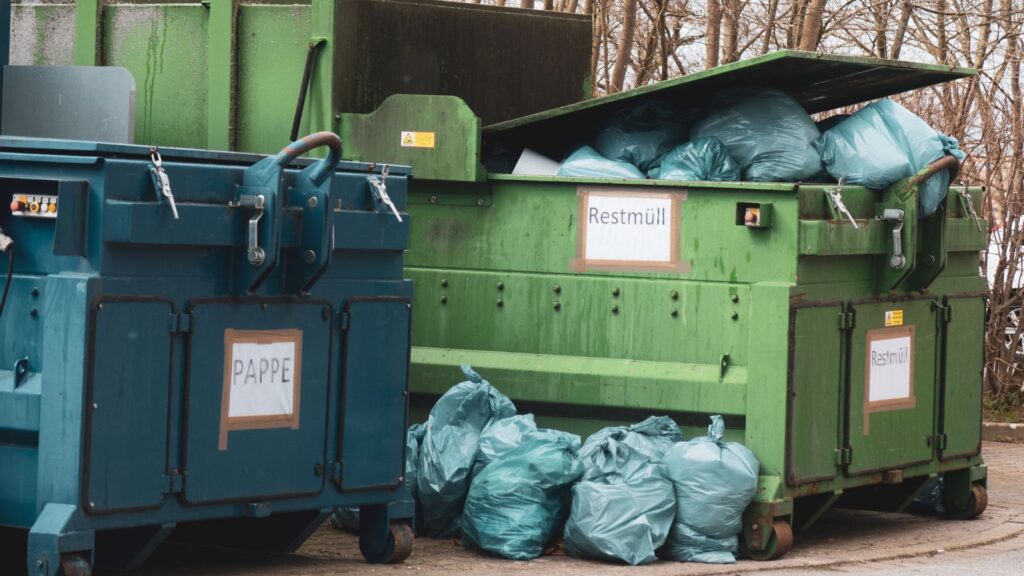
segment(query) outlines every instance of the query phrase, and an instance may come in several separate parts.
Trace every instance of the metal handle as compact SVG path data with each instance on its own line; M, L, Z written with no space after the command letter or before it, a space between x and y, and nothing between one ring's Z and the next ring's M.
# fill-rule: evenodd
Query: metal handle
M913 176L909 182L909 186L917 186L941 170L946 169L950 170L950 181L954 180L960 169L961 165L959 160L955 156L947 155L930 164Z
M904 225L904 211L901 209L883 209L882 220L895 222L892 233L893 247L893 251L890 260L890 267L896 270L900 270L904 268L906 264L906 258L902 252L902 232Z
M318 185L323 182L328 175L333 172L341 159L342 145L340 138L337 134L327 131L320 131L306 136L293 142L284 148L274 157L274 161L277 166L283 169L298 157L320 146L327 146L329 150L328 156L311 167L308 173L311 180Z

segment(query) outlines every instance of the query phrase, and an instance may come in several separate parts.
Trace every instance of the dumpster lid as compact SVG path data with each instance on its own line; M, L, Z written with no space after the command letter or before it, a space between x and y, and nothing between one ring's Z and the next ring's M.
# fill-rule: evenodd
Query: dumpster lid
M977 71L967 68L860 57L828 55L801 51L785 50L687 75L681 77L487 126L483 129L485 140L528 146L542 152L564 154L571 140L587 135L623 104L635 99L652 98L680 105L702 106L711 95L721 89L744 86L772 87L784 91L800 102L809 113L820 112L974 75Z
M20 153L33 152L87 156L135 158L150 159L151 147L144 145L32 137L10 136L0 136L0 150ZM266 155L249 153L186 148L162 147L157 148L163 160L195 162L200 163L235 164L251 165L263 159ZM337 171L378 172L382 169L382 164L376 164L342 160L338 165ZM388 172L397 175L409 175L412 169L406 166L391 164ZM312 164L317 158L301 157L292 162L291 166L302 167Z

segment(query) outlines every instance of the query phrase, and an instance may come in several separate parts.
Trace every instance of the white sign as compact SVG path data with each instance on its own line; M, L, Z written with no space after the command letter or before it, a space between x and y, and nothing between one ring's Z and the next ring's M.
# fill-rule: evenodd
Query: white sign
M868 403L910 399L913 393L912 387L913 349L912 333L894 337L869 339L869 345L867 362L869 383Z
M633 265L674 266L678 259L679 225L676 207L679 197L672 193L591 192L581 193L581 219L582 233L580 255L585 265L606 265L626 267Z
M265 416L291 416L294 412L297 358L295 341L262 342L236 342L231 343L228 418L235 418Z

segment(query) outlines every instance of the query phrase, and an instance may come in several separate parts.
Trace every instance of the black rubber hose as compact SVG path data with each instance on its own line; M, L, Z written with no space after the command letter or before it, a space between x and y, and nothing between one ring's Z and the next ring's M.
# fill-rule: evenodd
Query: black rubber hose
M14 261L14 246L13 244L8 247L6 253L8 265L5 284L3 292L0 298L0 316L2 316L5 307L13 277Z

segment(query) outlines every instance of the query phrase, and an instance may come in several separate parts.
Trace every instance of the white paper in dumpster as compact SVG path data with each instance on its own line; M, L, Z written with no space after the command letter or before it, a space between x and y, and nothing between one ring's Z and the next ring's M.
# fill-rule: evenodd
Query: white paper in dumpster
M512 172L513 175L530 176L555 176L558 174L561 164L549 158L535 152L529 149L524 149Z

